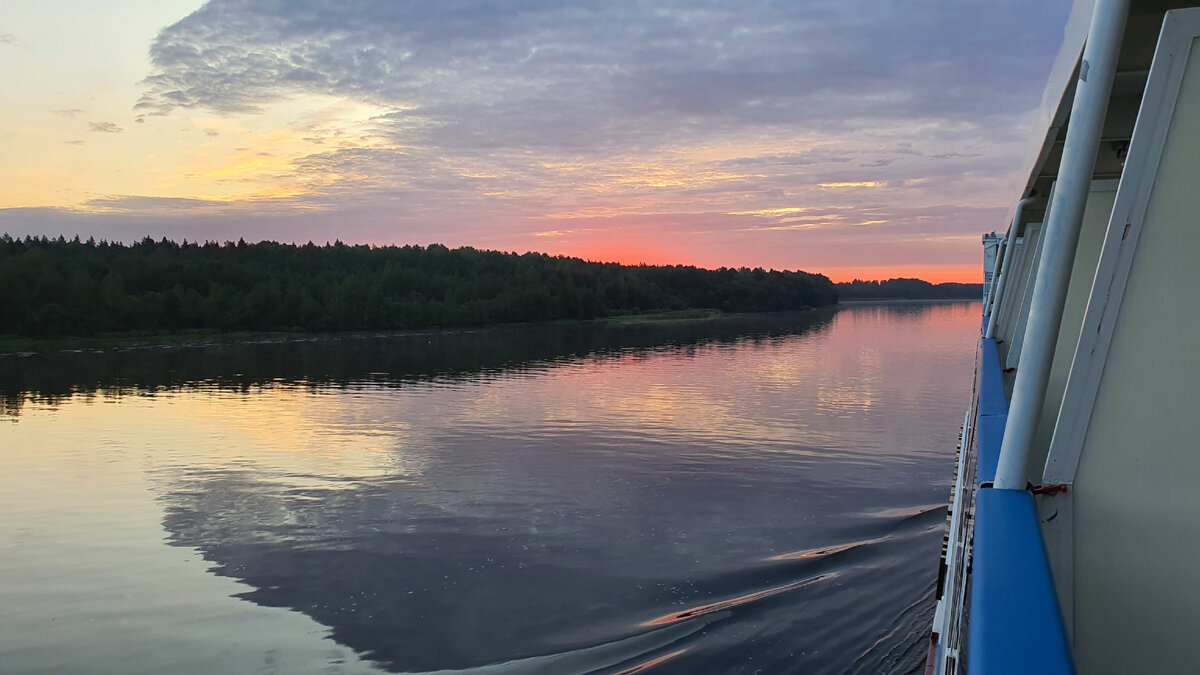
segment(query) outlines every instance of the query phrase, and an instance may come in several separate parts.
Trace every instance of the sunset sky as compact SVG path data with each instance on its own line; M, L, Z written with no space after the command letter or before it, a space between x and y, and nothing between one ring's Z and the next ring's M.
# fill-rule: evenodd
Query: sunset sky
M665 2L282 0L133 0L106 2L7 0L0 13L0 232L133 240L147 235L172 239L427 244L566 254L596 260L809 270L840 280L916 276L933 281L981 279L981 232L998 230L1023 181L1033 120L1070 6L1065 0L940 1L828 0Z

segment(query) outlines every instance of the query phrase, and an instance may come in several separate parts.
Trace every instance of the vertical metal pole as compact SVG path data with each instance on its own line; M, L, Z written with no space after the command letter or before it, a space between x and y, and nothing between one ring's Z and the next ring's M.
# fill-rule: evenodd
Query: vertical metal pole
M1042 249L1028 317L1021 363L1018 369L1000 454L994 486L1003 489L1024 489L1026 485L1025 471L1031 444L1042 408L1083 216L1129 8L1129 0L1097 0L1083 54L1055 192L1055 203L1043 232Z
M996 286L997 278L1001 265L1001 261L1005 247L1006 241L1002 239L995 244L996 252L992 262L991 272L988 276L988 284L983 293L983 302L984 316L989 315L992 307L992 300ZM986 255L986 246L985 248L985 257Z
M984 338L993 338L998 314L998 304L1002 299L1007 280L1011 260L1024 209L1031 202L1033 198L1025 198L1018 202L1005 244L1004 256L999 269L999 280L993 273L993 280L995 284L995 289L990 298L990 305L988 311L990 315Z

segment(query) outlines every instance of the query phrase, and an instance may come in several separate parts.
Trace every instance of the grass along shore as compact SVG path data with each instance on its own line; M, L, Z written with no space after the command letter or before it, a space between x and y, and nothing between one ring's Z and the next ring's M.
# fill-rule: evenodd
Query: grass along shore
M683 310L623 314L590 320L565 320L492 324L482 326L434 327L420 329L364 331L246 331L191 330L160 333L148 332L111 333L87 337L44 337L0 336L0 356L19 356L58 352L101 351L145 348L198 347L231 344L300 341L332 336L346 336L360 334L408 335L435 332L475 331L504 326L529 325L533 323L556 324L592 323L598 325L629 327L650 323L701 321L710 320L729 315L717 309L687 309Z

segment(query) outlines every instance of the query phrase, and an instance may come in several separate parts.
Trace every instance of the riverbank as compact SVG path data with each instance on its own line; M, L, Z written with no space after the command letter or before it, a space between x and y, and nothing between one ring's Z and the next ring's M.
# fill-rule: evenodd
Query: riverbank
M869 304L904 304L927 303L952 303L977 302L981 298L877 298L873 299L861 299L839 300L838 306L853 306Z
M181 332L304 332L403 330L597 318L713 307L729 311L764 312L794 310L837 303L838 293L828 277L804 272L740 268L703 269L692 266L633 266L533 253L520 254L440 246L298 246L273 242L208 244L145 240L132 245L29 238L18 240L0 234L0 315L5 316L4 330L12 335L35 336L170 334Z
M569 319L541 322L522 322L491 324L475 326L439 327L404 330L323 332L313 331L244 331L232 332L210 331L183 331L171 333L134 333L110 334L88 337L66 337L38 338L15 336L0 336L0 356L23 356L59 352L100 352L116 350L164 348L189 348L222 345L306 341L357 335L408 335L457 333L507 327L542 324L558 325L591 324L618 327L633 327L655 323L708 321L737 314L713 309L689 309L676 311L633 313L588 320Z
M236 332L232 333L189 331L178 333L121 334L86 337L70 337L36 338L13 336L0 336L0 356L18 356L57 352L103 351L119 349L173 347L189 347L303 339L314 334L287 332Z

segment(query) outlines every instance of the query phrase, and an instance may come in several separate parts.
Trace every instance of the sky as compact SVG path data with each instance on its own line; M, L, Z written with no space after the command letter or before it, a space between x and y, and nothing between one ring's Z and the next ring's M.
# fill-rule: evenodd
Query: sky
M935 281L980 281L982 232L999 230L1024 181L1036 110L1070 10L1067 0L713 0L690 2L502 0L379 1L375 0L5 0L0 15L0 232L132 241L147 236L173 239L443 245L558 254L629 263L800 269L823 273L836 281L910 276Z

